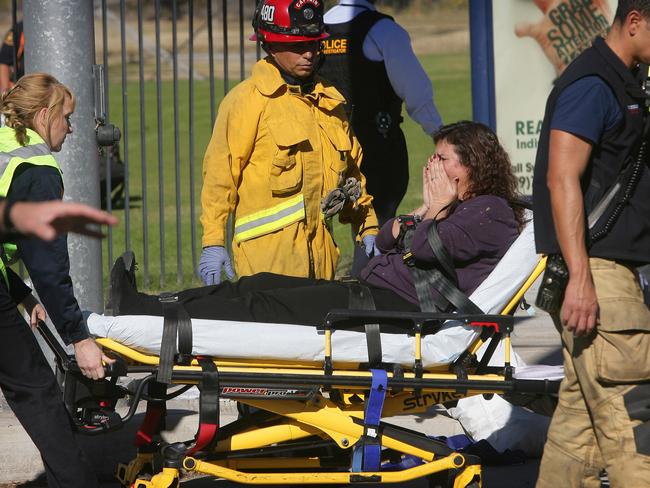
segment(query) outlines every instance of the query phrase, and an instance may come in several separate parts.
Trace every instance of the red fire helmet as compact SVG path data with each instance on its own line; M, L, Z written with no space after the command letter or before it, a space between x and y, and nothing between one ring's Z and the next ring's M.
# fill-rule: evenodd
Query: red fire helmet
M325 29L323 18L324 11L323 0L261 0L258 4L253 19L253 26L255 33L250 39L254 41L287 43L304 42L322 40L329 36Z

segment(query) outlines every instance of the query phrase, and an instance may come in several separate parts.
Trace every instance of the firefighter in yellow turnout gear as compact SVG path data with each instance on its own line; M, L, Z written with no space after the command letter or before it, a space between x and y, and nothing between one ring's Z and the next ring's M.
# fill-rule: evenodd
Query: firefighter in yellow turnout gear
M266 0L260 3L254 22L256 35L269 55L253 67L252 76L233 89L222 102L204 162L202 199L203 253L199 269L205 284L219 283L222 266L228 275L232 275L229 258L225 251L227 218L232 212L234 228L232 245L235 267L239 277L267 271L291 276L333 279L340 254L329 229L331 210L325 213L320 204L331 192L352 187L350 177L360 182L344 204L336 206L341 222L350 223L357 229L357 242L373 253L377 224L370 197L365 191L365 181L359 170L361 150L349 127L343 106L345 100L336 89L314 75L321 40L326 37L322 20L322 0Z

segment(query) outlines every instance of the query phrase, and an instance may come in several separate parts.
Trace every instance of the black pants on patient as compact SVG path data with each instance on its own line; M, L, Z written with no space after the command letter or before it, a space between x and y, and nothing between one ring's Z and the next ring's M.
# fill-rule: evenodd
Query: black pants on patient
M179 300L192 318L313 325L319 325L330 310L337 308L348 308L349 298L349 285L343 282L291 277L269 273L261 273L255 275L241 278L235 282L227 281L218 285L185 290L178 293ZM138 293L126 278L122 282L121 315L162 315L163 310L157 296ZM390 311L419 311L418 307L389 290L367 285L370 290L377 310Z

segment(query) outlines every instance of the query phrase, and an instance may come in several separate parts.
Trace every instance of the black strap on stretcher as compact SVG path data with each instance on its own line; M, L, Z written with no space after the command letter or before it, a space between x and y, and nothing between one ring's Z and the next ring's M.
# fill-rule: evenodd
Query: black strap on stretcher
M200 391L199 406L199 425L195 439L195 443L188 451L187 455L192 455L199 451L210 450L215 446L219 427L219 396L220 390L218 369L212 360L208 358L198 357L197 359L202 369L201 380L198 386Z
M382 360L382 350L380 332L380 327L378 323L369 324L364 324L367 344L369 365L372 367L380 367ZM357 282L349 282L349 308L360 310L376 310L374 300L368 287Z
M164 321L158 372L156 378L158 383L167 385L171 383L174 363L189 364L192 359L192 327L189 315L179 300L177 295L165 293L160 295L159 300L163 306ZM210 358L196 357L202 369L201 379L198 386L200 390L199 407L199 425L193 446L188 451L188 455L214 447L219 426L219 377L216 365Z
M187 362L191 356L192 350L192 333L191 320L188 313L179 301L177 295L168 293L164 293L159 296L159 300L163 306L164 321L158 372L156 380L161 383L167 384L171 384L171 378L174 365L176 361L176 352L178 346L179 358L179 363Z
M421 312L445 312L450 304L459 312L470 314L483 314L482 310L477 306L462 292L458 288L458 279L453 265L453 261L444 246L437 231L436 220L432 220L427 233L427 239L436 260L435 266L425 269L417 267L412 258L407 260L413 277ZM404 237L404 245L410 247L415 230L411 229ZM432 288L437 291L438 295L432 294ZM404 257L410 256L410 251Z
M359 442L353 451L352 462L352 472L358 472L378 471L381 463L381 438L380 423L387 386L387 372L383 369L371 369L372 379L371 389L367 397L364 419L364 433ZM364 323L367 344L369 364L371 368L382 368L382 352L380 332L380 325L376 323ZM369 288L357 282L350 282L349 287L349 305L350 309L367 310L376 310L375 303Z

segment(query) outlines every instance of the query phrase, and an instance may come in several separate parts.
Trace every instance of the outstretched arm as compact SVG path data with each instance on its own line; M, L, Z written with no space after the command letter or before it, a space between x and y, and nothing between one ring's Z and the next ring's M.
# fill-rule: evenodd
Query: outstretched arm
M88 226L93 225L113 225L117 223L117 218L108 213L83 204L57 201L49 202L15 202L9 209L8 215L10 222L5 222L3 218L0 222L0 232L4 233L8 229L14 228L16 232L26 236L39 238L50 242L56 237L71 232L96 237L104 237L103 233L97 229ZM0 215L5 216L7 201L1 201L0 206Z

